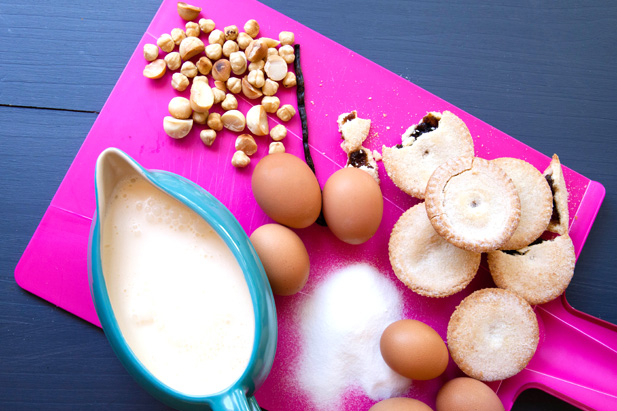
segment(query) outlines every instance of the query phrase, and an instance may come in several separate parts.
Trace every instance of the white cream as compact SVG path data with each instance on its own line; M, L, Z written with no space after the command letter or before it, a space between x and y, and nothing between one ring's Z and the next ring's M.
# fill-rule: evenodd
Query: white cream
M107 288L113 310L121 331L131 349L146 368L158 379L171 388L188 395L209 395L225 389L238 380L250 360L255 328L253 307L247 284L237 260L219 235L191 209L153 186L140 176L121 181L115 188L102 221L102 265Z

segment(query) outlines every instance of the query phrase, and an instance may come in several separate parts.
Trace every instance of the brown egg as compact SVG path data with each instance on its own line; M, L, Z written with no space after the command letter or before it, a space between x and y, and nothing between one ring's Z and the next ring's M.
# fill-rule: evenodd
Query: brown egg
M413 399L409 398L391 398L379 402L371 407L368 411L433 411L429 406L418 400Z
M390 324L384 331L381 337L380 344L381 353L384 360L395 372L410 379L425 380L436 378L444 372L447 366L449 358L447 347L438 333L429 326L417 320L405 319Z
M267 224L256 229L250 237L252 243L262 263L274 294L285 296L295 294L303 288L307 281L310 269L309 257L305 247L298 235L288 228L278 224Z
M436 411L448 411L452 410L463 411L504 411L504 407L499 398L493 390L481 381L466 377L460 377L449 381L441 388L437 395L436 406Z
M315 222L321 212L321 192L320 187L315 176L306 163L293 155L286 153L278 153L265 156L256 166L252 176L252 188L255 199L264 212L271 218L277 222L293 228L305 228Z
M323 213L328 226L334 235L341 240L350 244L360 244L365 242L373 236L379 227L383 213L383 197L379 186L373 178L366 172L357 168L345 167L334 173L326 182L323 192Z

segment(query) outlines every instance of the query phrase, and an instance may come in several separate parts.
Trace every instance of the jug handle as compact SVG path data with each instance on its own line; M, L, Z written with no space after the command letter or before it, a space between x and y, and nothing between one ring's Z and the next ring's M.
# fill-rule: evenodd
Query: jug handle
M506 410L511 408L516 397L524 390L530 388L538 388L584 410L617 410L617 326L573 309L562 294L560 299L535 307L541 331L540 343L536 353L526 368L515 376L503 381L496 390Z
M217 398L212 405L213 411L261 411L261 410L254 396L247 396L243 390L239 389L235 389L227 394Z

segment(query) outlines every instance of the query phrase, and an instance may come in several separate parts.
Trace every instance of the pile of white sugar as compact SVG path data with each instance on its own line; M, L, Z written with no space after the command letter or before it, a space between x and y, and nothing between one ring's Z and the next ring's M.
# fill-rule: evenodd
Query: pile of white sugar
M298 370L299 384L318 409L339 409L340 402L347 389L360 389L374 401L404 394L412 381L397 374L389 368L382 358L379 345L382 332L389 324L402 318L402 305L400 293L390 281L369 264L352 265L333 273L316 288L303 307L300 318L303 350Z

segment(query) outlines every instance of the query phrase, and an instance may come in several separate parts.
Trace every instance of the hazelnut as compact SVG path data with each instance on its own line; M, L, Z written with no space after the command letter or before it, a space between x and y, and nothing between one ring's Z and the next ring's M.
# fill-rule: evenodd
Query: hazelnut
M167 54L164 58L165 61L168 69L174 71L181 67L182 61L178 52L172 52Z
M217 104L221 102L225 99L225 92L219 89L215 88L213 89L212 89L214 100L213 99L214 104Z
M180 72L186 76L187 78L191 78L195 77L198 73L197 67L194 63L190 61L187 61L182 64Z
M262 91L265 96L272 96L276 94L278 90L279 86L280 85L276 82L270 79L266 79L264 84L262 88Z
M189 85L189 79L184 74L180 73L174 73L172 77L172 79L171 84L174 89L181 92L185 90Z
M152 79L157 79L162 77L165 73L167 68L165 60L161 59L156 59L144 67L143 74L146 77Z
M208 34L212 32L212 29L213 31L215 27L215 23L213 20L209 19L201 18L203 19L200 19L198 25L199 23L200 28L203 33Z
M236 75L242 75L246 71L247 67L247 59L245 53L241 51L237 51L230 54L229 58L231 65L232 72Z
M244 152L248 156L254 155L258 148L256 143L254 139L251 135L247 134L241 134L236 138L235 145L235 150Z
M212 31L211 31L208 38L209 44L218 44L222 46L224 44L225 40L225 36L223 32L220 30L216 29Z
M252 36L251 38L247 33L243 32L242 32L238 34L237 40L236 40L238 44L240 49L245 50L248 46L252 40Z
M248 69L249 71L258 70L263 70L263 69L265 65L265 61L263 60L259 60L255 62L252 62L249 64Z
M224 33L226 41L227 40L235 40L238 36L238 30L237 26L233 25L231 25L224 28Z
M250 163L250 158L242 151L236 151L232 157L232 158L231 162L234 167L239 168L243 168L249 165Z
M174 48L175 44L170 34L165 33L160 36L157 40L157 44L161 49L162 50L167 53L171 52Z
M229 58L230 56L233 52L237 52L239 50L239 46L238 45L235 41L231 40L227 40L224 44L222 48L222 51L224 56Z
M157 59L158 58L159 50L158 46L153 44L145 44L143 49L143 53L144 57L147 61L151 62Z
M267 55L267 50L268 48L261 38L256 40L252 40L248 46L245 51L246 56L249 61L253 62L264 59Z
M192 114L192 110L190 105L190 101L184 97L174 97L169 101L168 108L169 114L175 118L180 119L188 119Z
M179 47L180 57L185 61L190 59L198 54L203 52L205 48L204 43L197 37L187 37L182 40Z
M250 71L247 77L248 82L256 88L260 88L264 86L265 82L265 79L263 71L259 70Z
M226 59L220 59L214 63L212 70L212 76L215 80L226 81L229 79L231 72L231 66L230 62Z
M290 64L294 62L295 58L295 54L293 46L289 45L284 45L279 48L278 53L286 62L288 64Z
M293 32L286 31L282 31L279 35L280 44L284 46L286 45L290 45L294 44L295 40L295 36Z
M226 92L227 91L226 82L217 80L214 83L216 89L218 89L224 92Z
M244 26L244 30L250 37L254 38L258 35L260 28L260 27L257 21L253 19L251 19L246 22Z
M217 113L211 113L208 115L207 122L207 126L216 131L221 131L223 128L223 124L221 120L221 115Z
M209 129L205 129L200 132L200 138L205 145L209 147L213 144L215 140L217 135L215 130Z
M187 36L184 30L179 28L175 28L171 30L171 36L176 46L179 46L182 40L187 37Z
M267 49L267 58L273 55L278 55L279 53L279 51L275 48L271 47Z
M271 129L270 132L271 139L278 142L279 141L283 140L287 135L287 130L285 126L281 124L279 124Z
M247 126L252 133L258 136L263 136L268 134L269 130L268 122L267 118L267 114L262 105L257 105L250 108L246 116L246 122Z
M242 90L241 79L240 79L236 77L230 77L227 82L227 87L230 92L236 94L240 93Z
M232 94L227 93L229 94L226 94L225 99L222 101L221 106L225 111L237 109L238 105L238 103L236 97Z
M265 64L264 69L269 78L275 81L279 81L284 79L287 73L287 64L283 58L277 55L268 58Z
M208 83L208 79L204 76L196 76L193 81L190 92L190 96L191 106L194 111L201 112L207 112L211 108L214 103L214 96L211 88Z
M199 23L191 22L187 22L185 26L186 30L186 36L195 37L199 37L200 33L200 28L198 24Z
M246 120L244 115L240 111L236 110L229 110L224 113L222 117L222 122L224 127L232 131L236 132L240 132L244 130L246 124Z
M285 104L287 105L283 105L280 109L278 109L276 113L277 117L283 121L287 122L288 121L296 114L296 110L289 104Z
M207 118L209 114L208 112L204 113L197 112L193 112L192 116L194 123L201 124L206 124Z
M285 152L285 148L282 142L271 142L269 146L268 154L283 153Z
M295 73L291 72L288 72L282 82L283 86L286 88L288 88L296 86L296 78Z
M209 58L205 56L203 56L197 61L196 66L200 74L204 75L208 75L210 73L212 66L212 64Z
M169 116L164 116L163 127L167 135L175 139L179 139L185 137L189 133L192 128L193 124L193 119L177 119L173 117Z
M264 94L260 91L262 90L257 89L252 85L248 82L247 76L242 77L241 85L242 91L245 96L250 99L256 99L262 96Z
M202 9L198 7L191 5L184 2L177 2L177 11L179 16L183 19L187 21L193 20L197 18Z
M261 104L264 108L267 113L274 113L278 110L280 105L280 101L278 97L274 96L267 96L262 99L262 100Z
M274 48L278 46L279 46L280 42L271 38L263 37L259 39L269 48Z
M222 46L219 44L211 44L207 46L206 45L205 50L206 56L212 60L216 61L217 60L221 58L222 54Z

